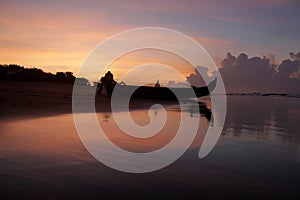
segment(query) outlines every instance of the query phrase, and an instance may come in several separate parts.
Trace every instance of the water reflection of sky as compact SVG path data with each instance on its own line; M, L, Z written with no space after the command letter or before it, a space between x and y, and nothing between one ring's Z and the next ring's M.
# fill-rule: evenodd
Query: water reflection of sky
M299 126L300 112L300 100L295 98L275 97L261 97L237 96L239 97L230 96L228 99L228 106L225 124L219 144L223 140L229 141L236 137L235 141L241 142L250 140L253 141L262 141L274 143L288 144L296 148L300 143L300 130ZM167 121L161 132L149 139L155 139L153 145L157 148L172 139L179 125L181 116L180 113L184 113L183 117L187 120L198 119L200 122L199 134L203 137L209 125L213 123L213 119L208 118L205 113L208 109L201 113L197 113L193 108L196 104L188 102L183 105L183 111L177 104L169 103L163 105L167 112ZM62 119L67 120L66 126L73 126L72 114L26 120L11 121L8 123L1 122L1 128L9 127L12 133L21 132L18 130L22 128L21 124L26 124L26 127L34 132L44 131L47 132L56 132L55 128L49 119L57 120ZM161 114L165 111L159 108L148 111L153 103L149 102L143 105L136 105L130 112L132 119L140 126L145 126L149 124L151 114L154 120L160 120ZM116 126L112 113L105 109L105 113L98 110L97 115L100 124L104 129L109 130L110 136L115 140L126 141L122 135L122 131ZM142 147L146 139L141 139L134 138L134 143ZM203 99L206 104L205 108L209 108L209 100ZM121 116L125 113L121 111L113 114ZM62 134L67 134L65 130L59 130ZM36 130L37 125L44 125ZM201 146L201 141L197 143ZM130 139L127 134L126 138ZM17 123L19 125L12 126ZM129 143L127 142L127 148Z
M226 121L223 133L225 135L244 136L251 137L255 139L266 140L271 140L269 139L280 141L286 143L294 143L298 144L300 140L300 131L299 127L300 111L300 100L295 98L265 97L238 97L228 97L228 107Z
M300 128L299 124L300 114L300 100L290 98L258 97L236 97L230 96L228 100L227 117L223 133L217 144L209 155L203 159L198 158L199 148L209 122L206 118L200 115L190 116L189 112L185 113L186 119L195 119L200 120L200 126L199 133L189 150L178 160L171 165L157 172L136 176L117 172L106 167L94 159L83 146L76 132L73 120L72 114L17 120L0 120L0 149L1 189L9 194L14 194L17 190L21 195L30 194L41 186L41 180L50 183L44 187L45 194L49 195L62 188L52 187L59 182L63 183L63 188L67 188L76 196L85 192L94 192L89 188L95 188L97 195L103 188L110 192L104 194L120 193L125 196L142 191L151 196L153 189L159 194L169 194L176 191L185 192L184 196L197 194L216 195L221 198L223 194L250 194L256 197L270 197L274 196L291 197L299 196L300 160ZM107 112L98 113L99 123L109 130L112 141L117 143L122 148L137 152L145 152L157 149L164 145L173 138L177 127L175 126L180 113L174 104L166 106L170 118L164 131L148 140L132 138L121 136L119 131L111 128L113 125L111 113ZM141 125L145 125L149 121L147 105L144 109L135 109L132 113L133 118ZM136 192L136 187L140 187L142 189ZM155 115L160 116L160 109ZM19 190L15 185L21 185Z
M124 149L135 152L148 152L157 150L168 144L175 136L182 120L186 120L186 124L193 123L200 123L199 125L198 134L204 136L204 132L207 128L209 119L203 113L195 112L200 110L195 108L199 104L191 103L184 103L182 106L182 112L178 103L169 103L167 104L162 104L165 108L157 107L152 107L149 105L145 105L143 109L132 109L130 112L130 117L137 126L146 127L152 125L157 126L155 133L152 133L151 137L147 137L147 135L144 131L140 131L134 134L134 135L121 129L116 123L116 119L123 121L128 120L127 113L122 110L113 113L109 112L102 112L98 110L97 115L99 124L108 138L116 145ZM185 132L186 136L187 136L193 133ZM181 146L176 146L176 148L185 148Z

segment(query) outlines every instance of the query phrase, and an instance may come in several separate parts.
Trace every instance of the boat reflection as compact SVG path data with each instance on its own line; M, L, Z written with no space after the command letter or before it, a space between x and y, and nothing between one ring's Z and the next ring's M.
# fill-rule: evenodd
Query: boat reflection
M204 101L192 100L186 100L181 102L175 101L162 100L152 99L139 99L133 98L135 99L131 99L129 105L122 104L115 106L118 108L113 111L121 112L126 111L128 106L129 106L129 111L141 110L146 111L152 108L155 116L159 116L159 110L152 106L157 104L163 106L167 111L171 110L188 113L190 117L205 117L209 122L212 121L212 112L210 106L211 105ZM110 99L106 97L98 97L96 100L96 111L99 113L107 113L103 117L103 122L108 122L110 118L110 114L112 111L110 103ZM119 101L122 102L122 100Z
M96 102L96 110L99 124L109 140L119 147L132 152L151 152L160 149L171 141L176 135L181 125L182 127L182 120L188 123L184 124L198 124L198 133L199 137L197 141L193 146L200 146L203 138L212 118L211 111L207 103L194 100L190 100L183 102L179 102L163 100L143 99L131 99L129 105L129 111L128 113L128 105L116 105L117 108L112 111L110 101L107 97L103 97L102 101L98 98ZM136 125L142 127L153 126L157 127L157 132L154 132L152 136L148 137L146 132L142 131L137 132L135 137L123 130L118 123L119 120L128 126ZM187 136L193 132L186 131L186 135ZM176 148L183 148L183 146L179 146ZM134 124L130 124L132 119Z

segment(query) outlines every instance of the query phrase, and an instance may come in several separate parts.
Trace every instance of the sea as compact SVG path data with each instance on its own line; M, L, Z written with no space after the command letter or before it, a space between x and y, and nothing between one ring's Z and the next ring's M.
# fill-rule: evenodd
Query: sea
M283 96L245 96L232 95L227 97L227 110L224 126L208 154L203 157L199 156L199 152L203 144L209 127L213 127L216 120L210 110L211 106L208 99L199 99L201 103L198 108L192 102L184 102L182 108L178 104L168 103L155 103L143 102L139 105L127 110L120 109L115 112L97 110L94 116L104 134L99 138L100 133L92 134L92 125L82 132L78 133L78 125L72 113L39 117L18 118L0 121L0 199L9 199L151 199L227 199L231 198L256 199L272 199L277 198L300 199L300 99ZM90 117L90 113L77 113L81 116ZM136 161L141 154L143 162ZM136 129L132 129L131 123L136 124ZM159 125L151 127L152 122ZM90 120L81 122L89 124ZM162 150L167 146L169 150ZM195 122L198 126L194 129ZM173 139L178 142L172 143Z

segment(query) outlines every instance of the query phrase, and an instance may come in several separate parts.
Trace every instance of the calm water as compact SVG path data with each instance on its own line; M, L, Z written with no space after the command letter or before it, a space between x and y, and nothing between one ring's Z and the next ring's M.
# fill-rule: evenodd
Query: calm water
M200 128L197 136L188 151L178 160L169 166L161 170L145 174L130 174L121 172L108 168L94 159L83 146L75 130L72 114L20 120L1 120L0 147L0 195L8 199L16 198L49 199L116 198L146 198L150 199L157 198L213 198L239 197L251 199L262 199L280 197L295 199L300 197L299 187L300 173L300 100L295 98L230 96L228 100L228 108L225 126L222 134L217 144L209 155L203 159L198 158L199 149L208 126L211 122L205 114L193 113L187 104L184 115L187 120L200 120ZM97 113L98 119L101 126L108 132L107 136L119 147L135 152L149 152L160 148L169 142L174 136L180 117L180 112L177 105L167 105L167 121L162 131L149 139L138 139L122 133L116 126L110 112ZM130 113L134 121L141 126L147 125L150 121L149 113L145 104L145 109L141 108L135 109ZM153 119L160 119L162 109L151 110ZM118 115L122 117L123 113L119 111Z

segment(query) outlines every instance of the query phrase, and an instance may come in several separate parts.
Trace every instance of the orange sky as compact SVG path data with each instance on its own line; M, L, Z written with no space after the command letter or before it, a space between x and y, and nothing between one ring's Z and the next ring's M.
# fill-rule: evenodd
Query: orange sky
M28 5L23 2L11 1L1 1L1 10L0 14L1 32L0 60L2 64L16 63L28 67L32 66L40 68L50 72L64 71L68 70L76 73L78 69L91 50L98 44L112 35L128 29L136 27L128 22L124 23L117 22L113 22L109 19L115 14L104 13L89 9L91 5L87 4L81 8L77 5L71 5L48 3L44 5L35 1ZM153 5L152 7L135 4L129 4L134 8L141 10L152 12L153 10L157 10L161 12L186 12L180 8L181 3L175 3L170 5L161 7ZM202 36L198 36L193 38L207 47L213 48L216 46L228 45L232 42L221 39L211 38ZM132 58L131 63L139 62ZM149 62L159 59L154 57Z
M139 66L144 65L149 63L149 61L154 64L149 64L149 70L147 70L147 75L149 79L150 83L155 83L158 78L161 84L166 84L170 80L170 76L177 77L174 73L164 71L164 73L160 70L158 70L157 65L159 64L167 66L172 68L181 73L185 77L189 75L193 71L193 67L187 61L176 55L165 51L149 49L145 50L132 52L123 56L116 60L109 66L109 70L113 72L117 72L115 76L117 80L125 73L126 73L128 69L134 66ZM144 78L145 80L145 74L139 79L139 77L134 78L141 83ZM150 70L155 68L157 70Z
M230 0L227 4L223 2L217 3L206 0L185 2L176 0L172 1L133 1L129 0L119 1L95 1L63 0L59 1L27 0L2 0L0 4L0 64L18 64L28 67L38 67L48 72L69 71L76 73L92 49L98 44L114 34L136 27L153 26L170 28L184 33L196 40L207 50L217 64L223 59L228 51L237 54L245 51L250 55L257 55L262 56L272 54L276 55L278 59L285 58L288 52L297 52L299 45L298 33L299 27L295 25L299 16L296 11L298 5L292 1L274 0L243 2ZM136 58L132 57L125 62L118 65L126 65L135 64L141 62ZM152 56L148 62L161 60L160 56ZM290 30L281 34L280 30Z

